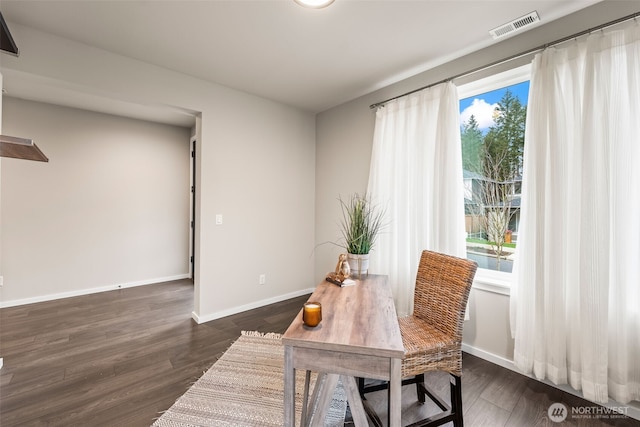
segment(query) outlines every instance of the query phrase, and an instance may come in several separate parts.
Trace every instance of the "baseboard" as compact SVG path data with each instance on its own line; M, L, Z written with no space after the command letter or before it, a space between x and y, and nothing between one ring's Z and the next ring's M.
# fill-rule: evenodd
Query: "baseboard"
M282 301L293 298L312 293L315 288L308 288L277 296L261 300L212 313L202 315L198 315L196 312L192 312L192 317L195 322L199 324L211 321L246 311Z
M520 373L521 373L515 366L512 360L511 360L477 348L464 343L462 343L462 351L478 357L507 369Z
M117 284L100 287L84 289L66 292L35 297L16 300L4 301L0 301L0 308L4 308L55 300L59 299L98 293L102 292L153 284L170 281L189 278L190 274L181 274L179 275L171 276Z
M462 343L462 351L520 374L540 382L578 397L585 399L581 391L576 390L566 384L557 385L547 380L541 380L530 374L525 374L516 367L513 361L472 346ZM598 403L593 404L617 410L620 408L626 408L625 415L640 421L640 405L636 405L633 401L629 404L622 404L610 399L608 403L604 404Z

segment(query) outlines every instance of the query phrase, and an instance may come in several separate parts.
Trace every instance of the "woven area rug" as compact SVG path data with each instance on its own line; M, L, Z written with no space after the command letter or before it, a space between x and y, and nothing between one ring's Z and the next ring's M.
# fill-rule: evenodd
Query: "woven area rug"
M241 335L210 369L152 425L160 427L215 426L282 426L284 419L284 372L284 348L279 334L267 334L243 331ZM344 387L339 383L329 413L325 419L325 426L343 426L347 404ZM298 371L296 379L296 418L299 426L304 382L304 372ZM315 380L312 376L312 388Z

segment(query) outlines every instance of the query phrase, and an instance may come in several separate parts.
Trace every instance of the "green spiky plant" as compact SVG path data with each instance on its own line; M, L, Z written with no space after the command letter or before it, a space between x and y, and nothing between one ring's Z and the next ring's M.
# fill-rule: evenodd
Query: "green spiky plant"
M367 195L362 196L356 193L347 200L339 199L342 210L341 232L345 242L344 247L348 253L355 254L368 254L374 245L379 232L383 228L384 210L380 209L376 206L372 205L371 201Z

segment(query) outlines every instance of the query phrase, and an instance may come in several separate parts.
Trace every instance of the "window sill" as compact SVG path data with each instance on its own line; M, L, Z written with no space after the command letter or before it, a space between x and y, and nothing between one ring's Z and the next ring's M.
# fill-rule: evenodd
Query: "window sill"
M509 296L512 279L512 274L479 268L474 279L472 289L480 290L499 294Z

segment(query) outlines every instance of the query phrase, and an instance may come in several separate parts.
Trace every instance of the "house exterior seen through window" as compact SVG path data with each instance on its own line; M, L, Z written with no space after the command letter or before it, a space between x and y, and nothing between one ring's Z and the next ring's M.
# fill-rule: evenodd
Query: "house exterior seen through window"
M476 261L480 268L511 273L519 229L524 140L529 84L527 80L522 82L465 98L460 101L460 113L464 190L465 222L467 237L467 257Z

